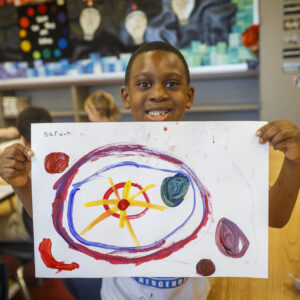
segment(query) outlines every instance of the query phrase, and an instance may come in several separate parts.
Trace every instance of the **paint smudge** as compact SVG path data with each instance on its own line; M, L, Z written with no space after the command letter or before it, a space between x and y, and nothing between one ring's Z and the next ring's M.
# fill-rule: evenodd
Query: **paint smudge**
M208 276L212 275L215 271L215 266L213 262L209 259L202 259L197 263L196 268L197 273L203 276Z
M128 215L128 219L134 219L142 217L148 210L147 206L142 212L132 215ZM112 187L107 190L103 197L105 199L109 199L110 197L114 192L113 188ZM121 183L119 183L115 185L115 189L118 190L119 188L123 188L125 186L125 182ZM142 194L144 197L146 202L149 203L150 203L150 201L147 194L143 190ZM142 188L139 184L135 183L131 183L132 186L138 188L141 192ZM116 218L120 218L120 215L117 213L112 213L112 217L113 216ZM106 203L103 208L107 211L109 211L110 208L109 207Z
M249 246L249 241L245 235L237 225L233 222L223 217L218 223L215 236L217 246L221 253L227 256L235 258L239 258L243 256L247 250Z
M163 128L165 132L166 130L167 132L168 128L166 126Z
M179 173L174 176L165 178L161 186L161 197L163 201L167 206L171 207L175 207L179 205L183 200L185 196L187 193L190 183L189 184L189 179L184 175L180 173Z
M67 154L60 152L52 152L45 157L44 163L45 169L48 173L52 174L59 173L63 172L68 166L69 162L69 157Z
M41 257L43 261L48 268L57 269L59 273L60 272L64 270L67 271L71 271L77 268L79 268L79 264L73 262L70 264L65 264L64 262L60 262L56 260L53 256L51 251L52 243L50 239L44 238L40 244L39 245L39 251L41 255Z

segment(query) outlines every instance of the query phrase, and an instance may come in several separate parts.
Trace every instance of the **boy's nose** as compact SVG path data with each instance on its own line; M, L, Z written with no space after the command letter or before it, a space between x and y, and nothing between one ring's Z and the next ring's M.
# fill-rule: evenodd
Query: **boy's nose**
M159 102L167 100L167 94L164 88L164 87L159 86L155 86L153 87L152 87L150 95L150 100L153 101Z

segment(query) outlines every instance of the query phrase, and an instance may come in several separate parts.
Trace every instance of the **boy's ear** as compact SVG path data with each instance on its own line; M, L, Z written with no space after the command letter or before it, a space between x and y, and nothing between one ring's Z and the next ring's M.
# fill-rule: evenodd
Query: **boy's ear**
M121 86L120 90L122 102L124 106L126 109L130 109L131 107L129 98L129 94L128 90L126 86Z
M190 109L192 106L194 99L195 90L193 86L189 86L188 89L187 94L186 109Z

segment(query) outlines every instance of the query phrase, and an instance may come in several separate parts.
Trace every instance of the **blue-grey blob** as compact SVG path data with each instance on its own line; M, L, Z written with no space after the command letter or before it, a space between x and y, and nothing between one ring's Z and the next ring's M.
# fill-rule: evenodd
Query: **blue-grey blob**
M163 201L167 206L171 207L175 207L179 205L183 200L185 196L187 193L190 183L188 179L185 175L179 173L174 176L165 178L162 183L161 188L161 197Z

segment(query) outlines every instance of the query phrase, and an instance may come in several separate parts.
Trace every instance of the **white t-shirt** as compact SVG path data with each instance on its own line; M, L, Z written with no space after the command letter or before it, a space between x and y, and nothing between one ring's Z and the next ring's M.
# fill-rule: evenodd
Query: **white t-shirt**
M211 288L211 279L200 277L201 278L195 277L188 278L180 277L181 278L173 277L152 277L154 278L146 277L113 277L111 278L103 278L101 293L101 300L136 300L134 299L142 300L170 300L168 299L177 300L187 299L192 300L205 300Z

